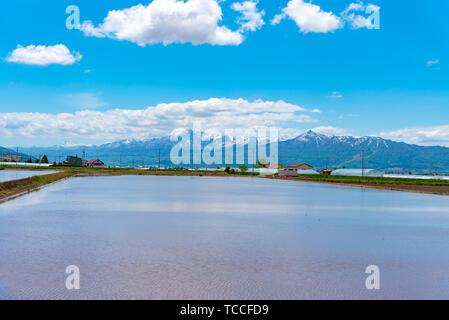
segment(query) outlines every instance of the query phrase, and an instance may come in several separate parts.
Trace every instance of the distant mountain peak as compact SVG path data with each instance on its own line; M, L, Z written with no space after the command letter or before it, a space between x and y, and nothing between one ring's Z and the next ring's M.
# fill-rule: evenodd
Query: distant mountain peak
M90 147L93 145L85 144L80 144L72 143L67 141L55 147L65 148L69 148L86 147Z
M304 133L298 136L295 140L300 141L309 141L313 140L316 141L320 141L326 139L330 138L329 137L323 134L318 133L312 130L309 130Z

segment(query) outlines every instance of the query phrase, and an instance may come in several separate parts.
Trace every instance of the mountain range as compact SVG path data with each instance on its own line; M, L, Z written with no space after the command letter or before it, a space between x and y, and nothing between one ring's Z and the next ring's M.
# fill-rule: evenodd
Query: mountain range
M0 147L0 155L1 157L10 156L21 156L23 159L23 161L30 160L34 161L36 158L22 152L18 152L18 150L14 150L3 147Z
M286 165L297 163L307 163L316 168L362 168L362 153L364 154L365 168L380 169L398 167L408 170L449 172L449 148L438 146L421 146L388 140L378 137L328 136L311 131L309 131L293 139L279 142L279 163ZM145 140L124 140L97 146L56 146L44 148L38 147L22 148L21 152L37 157L46 154L51 162L60 162L68 155L77 155L82 157L84 151L87 159L98 158L111 166L128 166L157 165L159 161L159 151L162 166L172 166L169 156L171 148L177 143L170 141L170 137L164 137Z

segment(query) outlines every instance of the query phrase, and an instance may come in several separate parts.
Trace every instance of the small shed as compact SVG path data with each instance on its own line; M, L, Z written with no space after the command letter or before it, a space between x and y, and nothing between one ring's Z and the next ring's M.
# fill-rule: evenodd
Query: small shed
M312 170L313 168L313 167L305 163L296 163L288 166L289 169L306 170Z
M288 177L297 177L298 175L298 171L299 170L293 169L287 168L289 169L279 169L278 174L279 176Z

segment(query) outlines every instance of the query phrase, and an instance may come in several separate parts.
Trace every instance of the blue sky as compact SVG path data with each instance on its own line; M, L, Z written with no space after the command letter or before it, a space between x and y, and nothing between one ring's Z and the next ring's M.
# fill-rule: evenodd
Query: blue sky
M225 0L213 6L214 0L197 0L193 10L201 15L206 5L221 9L222 21L217 20L218 27L225 27L233 38L210 38L217 30L206 33L185 21L171 19L161 22L157 30L141 31L139 41L131 33L142 27L138 21L118 28L134 28L130 30L114 29L116 25L100 28L110 10L121 10L142 4L144 9L151 1L106 1L62 0L22 1L0 2L1 17L0 66L0 146L52 145L69 141L73 143L100 143L125 138L163 135L182 124L186 126L196 117L212 126L222 123L239 126L280 126L289 135L313 128L328 134L377 135L413 143L449 145L449 91L448 70L449 44L448 1L395 1L375 0L363 3L363 9L370 4L380 7L380 29L356 28L341 14L349 5L358 1L315 0L312 4L327 25L318 32L313 23L301 20L303 8L310 8L309 1L298 0L297 12L285 11L290 1L261 0L255 5L265 24L239 31L241 12L232 9L233 3L245 2ZM64 45L74 61L60 60L45 66L20 60L18 45L25 47ZM101 36L89 34L86 30L67 30L66 25L66 7L73 4L79 6L81 22L92 21L91 25ZM221 111L229 104L238 109L218 114L213 111L217 102ZM289 12L280 23L273 25L270 21L283 12ZM281 101L301 109L284 111ZM176 0L157 0L163 9L165 4ZM361 10L352 12L365 17L370 16ZM344 26L331 26L337 18ZM160 11L154 10L151 17L155 20ZM165 37L175 43L163 44ZM211 97L219 100L209 104ZM163 107L164 103L179 103ZM180 30L177 24L186 23ZM119 32L128 34L120 37ZM257 107L251 104L258 101Z

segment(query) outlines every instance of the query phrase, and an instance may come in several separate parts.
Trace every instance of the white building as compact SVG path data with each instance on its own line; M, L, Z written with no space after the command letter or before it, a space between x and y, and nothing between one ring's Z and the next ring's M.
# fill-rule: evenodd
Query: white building
M362 170L363 169L338 169L333 171L331 175L338 176L358 176L362 177L363 175L367 176L368 177L383 177L383 172L373 169L364 169L364 175Z
M318 175L321 174L317 171L313 170L302 170L300 169L296 172L298 172L298 175Z

